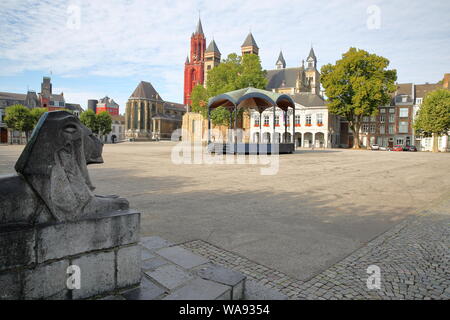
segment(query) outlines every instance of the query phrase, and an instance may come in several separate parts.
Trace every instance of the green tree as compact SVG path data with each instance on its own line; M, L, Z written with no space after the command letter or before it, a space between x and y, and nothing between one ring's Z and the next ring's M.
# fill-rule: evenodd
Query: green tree
M230 115L230 111L225 108L226 107L220 106L212 111L211 114L211 120L213 124L218 125L229 125Z
M414 128L417 133L426 137L433 137L433 152L438 152L438 136L445 135L450 131L450 91L446 89L438 89L427 94L418 112L417 118L415 119Z
M204 86L199 84L193 88L191 95L191 99L192 103L191 110L192 112L201 113L204 118L207 118L207 105L209 97L208 93L205 87Z
M100 135L106 135L112 131L112 118L110 114L106 111L103 111L96 115L96 127Z
M266 71L262 69L261 62L259 56L252 54L244 55L243 57L239 56L235 53L232 53L216 67L208 71L206 92L199 88L195 93L195 100L194 97L194 90L192 96L193 106L192 110L195 112L203 111L202 115L207 118L207 108L202 108L203 101L208 101L209 98L223 93L248 87L253 87L261 89L265 88L267 84ZM230 113L226 108L217 108L211 111L211 118L214 125L229 125ZM240 109L238 117L242 115L242 111ZM231 119L234 121L234 114Z
M386 105L390 100L390 93L395 90L395 82L397 78L396 70L386 70L389 64L389 60L383 57L372 54L360 49L350 48L334 65L330 64L322 66L321 71L321 82L325 90L325 94L328 99L327 103L329 112L343 117L348 121L350 129L353 131L354 140L354 144L353 148L360 148L360 139L359 135L361 124L362 116L372 116L377 114L379 106Z
M36 126L39 120L44 113L48 111L47 108L32 108L30 112L33 119L33 126Z
M92 110L89 109L81 113L80 117L80 121L94 133L97 134L99 133L99 129L97 125L97 118L95 112Z
M6 112L5 116L4 121L9 128L16 131L25 132L27 141L29 137L29 133L34 127L33 117L31 114L30 109L20 104L16 104L6 108Z
M249 87L252 87L260 89L264 89L267 85L268 81L266 77L266 71L262 69L260 57L254 54L247 54L242 57L241 69L242 69L237 79L236 84L237 89Z
M238 86L238 78L242 72L242 63L241 65L242 58L234 53L230 53L227 58L222 61L219 65L208 71L207 84L207 88L209 96L211 97L230 91L231 91L243 88Z

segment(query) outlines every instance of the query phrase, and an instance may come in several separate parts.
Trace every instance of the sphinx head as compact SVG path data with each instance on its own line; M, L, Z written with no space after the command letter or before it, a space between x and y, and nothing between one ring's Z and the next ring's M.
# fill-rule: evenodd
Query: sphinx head
M44 113L33 132L29 142L24 149L15 166L16 171L23 176L44 201L55 217L70 211L72 215L83 208L93 195L91 192L94 188L88 175L87 165L94 163L103 163L102 154L103 143L93 135L91 130L82 124L77 117L66 111L54 111Z

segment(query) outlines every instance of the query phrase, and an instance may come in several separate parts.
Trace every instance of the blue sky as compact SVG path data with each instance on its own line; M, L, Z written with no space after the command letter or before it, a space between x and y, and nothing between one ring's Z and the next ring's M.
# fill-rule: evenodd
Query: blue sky
M237 52L250 29L259 47L263 68L272 69L281 48L289 68L299 66L306 57L312 42L318 59L318 64L334 63L351 45L387 57L391 62L390 67L397 69L399 82L432 83L441 80L444 73L450 72L450 1L394 0L389 1L341 0L332 1L260 0L195 1L157 0L103 0L39 1L1 0L0 5L0 91L25 93L27 88L39 92L42 76L51 76L55 93L64 92L67 102L79 103L85 108L87 99L110 96L120 104L122 113L125 102L140 80L150 81L165 100L182 103L184 62L189 51L190 34L194 31L200 10L207 43L214 37L223 57L233 52Z

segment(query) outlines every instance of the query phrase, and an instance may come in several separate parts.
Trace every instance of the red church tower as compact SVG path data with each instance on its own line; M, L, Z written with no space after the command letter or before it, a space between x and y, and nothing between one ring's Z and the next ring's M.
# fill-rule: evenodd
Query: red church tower
M195 33L192 34L191 38L191 42L190 57L187 57L185 64L184 81L184 105L191 105L191 93L193 88L198 84L204 84L204 56L206 48L206 40L204 35L200 18L199 19Z

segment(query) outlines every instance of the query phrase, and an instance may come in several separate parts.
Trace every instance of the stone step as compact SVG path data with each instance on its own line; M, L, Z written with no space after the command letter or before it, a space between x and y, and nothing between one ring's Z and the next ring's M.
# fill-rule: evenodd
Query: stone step
M107 297L107 299L152 300L239 300L244 299L244 293L246 277L240 273L212 263L207 259L166 240L159 237L154 236L141 238L142 280L139 287L123 291L119 295Z

